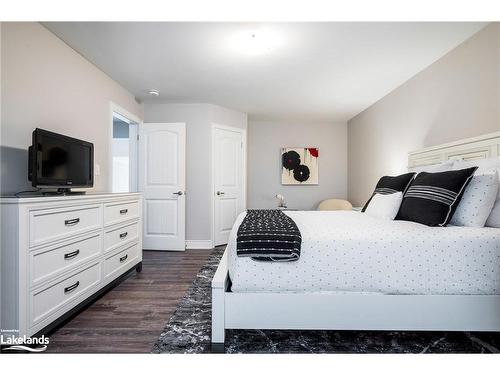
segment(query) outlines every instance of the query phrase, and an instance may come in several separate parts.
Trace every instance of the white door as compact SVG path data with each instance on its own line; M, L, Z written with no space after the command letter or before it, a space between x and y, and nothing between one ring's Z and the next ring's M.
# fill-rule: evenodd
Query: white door
M215 246L227 244L230 232L238 214L246 209L245 188L245 158L246 142L244 130L234 128L222 127L214 125L213 130L213 149L214 191L214 242Z
M144 198L143 207L143 248L151 250L185 250L185 155L186 131L184 123L145 123L140 126L139 137L139 186Z

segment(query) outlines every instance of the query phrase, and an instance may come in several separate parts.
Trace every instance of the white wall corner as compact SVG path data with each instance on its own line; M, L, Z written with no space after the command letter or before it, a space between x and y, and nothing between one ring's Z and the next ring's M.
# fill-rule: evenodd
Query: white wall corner
M186 240L186 249L211 249L214 247L211 239L207 240Z

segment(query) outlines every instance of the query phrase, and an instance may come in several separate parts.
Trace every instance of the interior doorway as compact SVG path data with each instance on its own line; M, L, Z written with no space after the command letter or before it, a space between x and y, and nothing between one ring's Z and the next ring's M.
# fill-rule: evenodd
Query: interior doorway
M111 179L110 184L112 192L138 192L138 131L139 119L116 106L112 106L112 115L111 148Z

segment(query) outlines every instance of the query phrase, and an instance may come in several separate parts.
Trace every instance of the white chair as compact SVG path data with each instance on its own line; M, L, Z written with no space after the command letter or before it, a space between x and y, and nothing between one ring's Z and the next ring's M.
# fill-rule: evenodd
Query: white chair
M317 210L335 211L336 210L352 210L352 205L349 201L341 199L328 199L323 201L318 205Z

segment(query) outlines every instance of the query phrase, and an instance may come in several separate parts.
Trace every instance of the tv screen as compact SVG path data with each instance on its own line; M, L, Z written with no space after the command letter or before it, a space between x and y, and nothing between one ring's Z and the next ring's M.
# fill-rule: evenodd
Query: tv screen
M63 188L78 187L93 187L93 144L88 142L37 128L33 133L33 143L30 149L30 178L34 187L59 187Z

